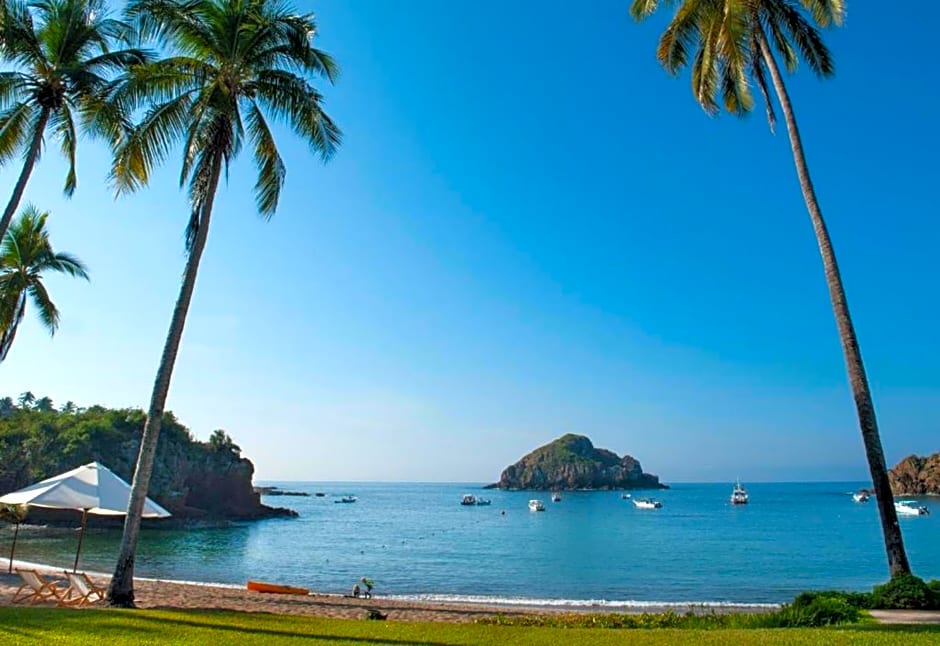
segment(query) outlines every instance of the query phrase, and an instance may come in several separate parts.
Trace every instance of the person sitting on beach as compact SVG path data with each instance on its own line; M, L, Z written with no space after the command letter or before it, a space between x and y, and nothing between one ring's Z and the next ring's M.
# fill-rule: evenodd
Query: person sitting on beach
M360 597L360 587L357 582L357 584L354 584L352 591L352 597L356 598Z
M372 591L374 584L372 580L362 576L361 581L366 588L366 590L363 596L366 598L372 598Z

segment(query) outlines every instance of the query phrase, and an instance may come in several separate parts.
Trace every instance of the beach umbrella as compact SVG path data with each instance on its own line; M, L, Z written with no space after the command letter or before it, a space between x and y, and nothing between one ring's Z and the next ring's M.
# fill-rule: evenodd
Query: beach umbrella
M81 526L73 571L77 570L88 514L107 516L118 516L126 514L130 493L130 486L105 466L97 462L93 462L0 497L0 504L23 505L54 509L74 509L81 512ZM162 518L171 516L164 508L147 498L144 505L143 518Z

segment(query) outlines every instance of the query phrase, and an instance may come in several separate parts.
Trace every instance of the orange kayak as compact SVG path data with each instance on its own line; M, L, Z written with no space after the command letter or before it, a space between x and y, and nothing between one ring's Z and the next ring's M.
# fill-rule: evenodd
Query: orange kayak
M304 588L253 581L248 581L246 589L258 592L267 593L305 595L309 594L309 590Z

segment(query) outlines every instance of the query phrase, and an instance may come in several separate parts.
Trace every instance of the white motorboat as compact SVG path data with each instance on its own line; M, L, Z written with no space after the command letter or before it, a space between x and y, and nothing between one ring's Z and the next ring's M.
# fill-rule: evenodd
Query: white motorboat
M662 503L658 501L654 500L650 498L644 499L633 499L632 501L635 507L639 509L658 509L662 507Z
M357 502L357 497L353 495L346 495L337 500L334 500L334 503L344 503L348 504Z
M466 506L472 506L477 504L477 498L472 494L465 494L462 498L460 504Z
M627 493L623 493L620 498L625 500L627 499L631 499L631 494Z
M895 501L894 506L896 511L899 515L912 516L929 515L930 511L926 506L917 504L917 501L911 500L903 500L899 501Z
M541 500L533 499L528 502L528 506L530 511L534 511L538 512L545 511L545 507Z
M870 492L866 489L861 489L853 494L852 495L853 501L859 503L864 503L869 501L871 496Z
M738 481L734 487L730 499L731 505L738 505L747 504L749 501L749 497L745 488Z
M556 492L553 492L551 498L552 502L560 502L561 498L560 493Z

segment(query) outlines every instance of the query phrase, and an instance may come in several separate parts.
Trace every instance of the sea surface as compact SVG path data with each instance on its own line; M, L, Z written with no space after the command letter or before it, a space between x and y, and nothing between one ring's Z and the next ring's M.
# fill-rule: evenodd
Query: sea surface
M736 507L729 505L732 484L677 484L665 491L631 493L638 497L653 496L664 504L661 510L638 510L618 492L563 492L561 501L553 504L549 493L483 491L478 484L436 484L266 482L284 489L326 493L324 497L264 497L265 504L292 507L301 517L235 524L224 528L153 529L142 532L137 561L137 576L243 585L249 579L297 585L323 592L347 592L362 575L375 580L377 594L402 598L549 605L642 606L698 603L721 604L761 604L785 602L802 590L829 588L863 590L887 579L886 561L875 503L855 504L850 495L864 483L746 483L752 503ZM923 498L933 515L900 519L914 572L925 578L940 578L940 498ZM16 558L70 568L75 555L76 530L27 526L20 531ZM80 566L89 571L110 572L117 557L119 530L91 530L86 534ZM464 507L458 503L465 492L491 499L491 506ZM544 500L546 512L529 512L527 502L531 497ZM12 530L0 530L0 550L7 553ZM356 495L356 504L335 504L345 494Z

